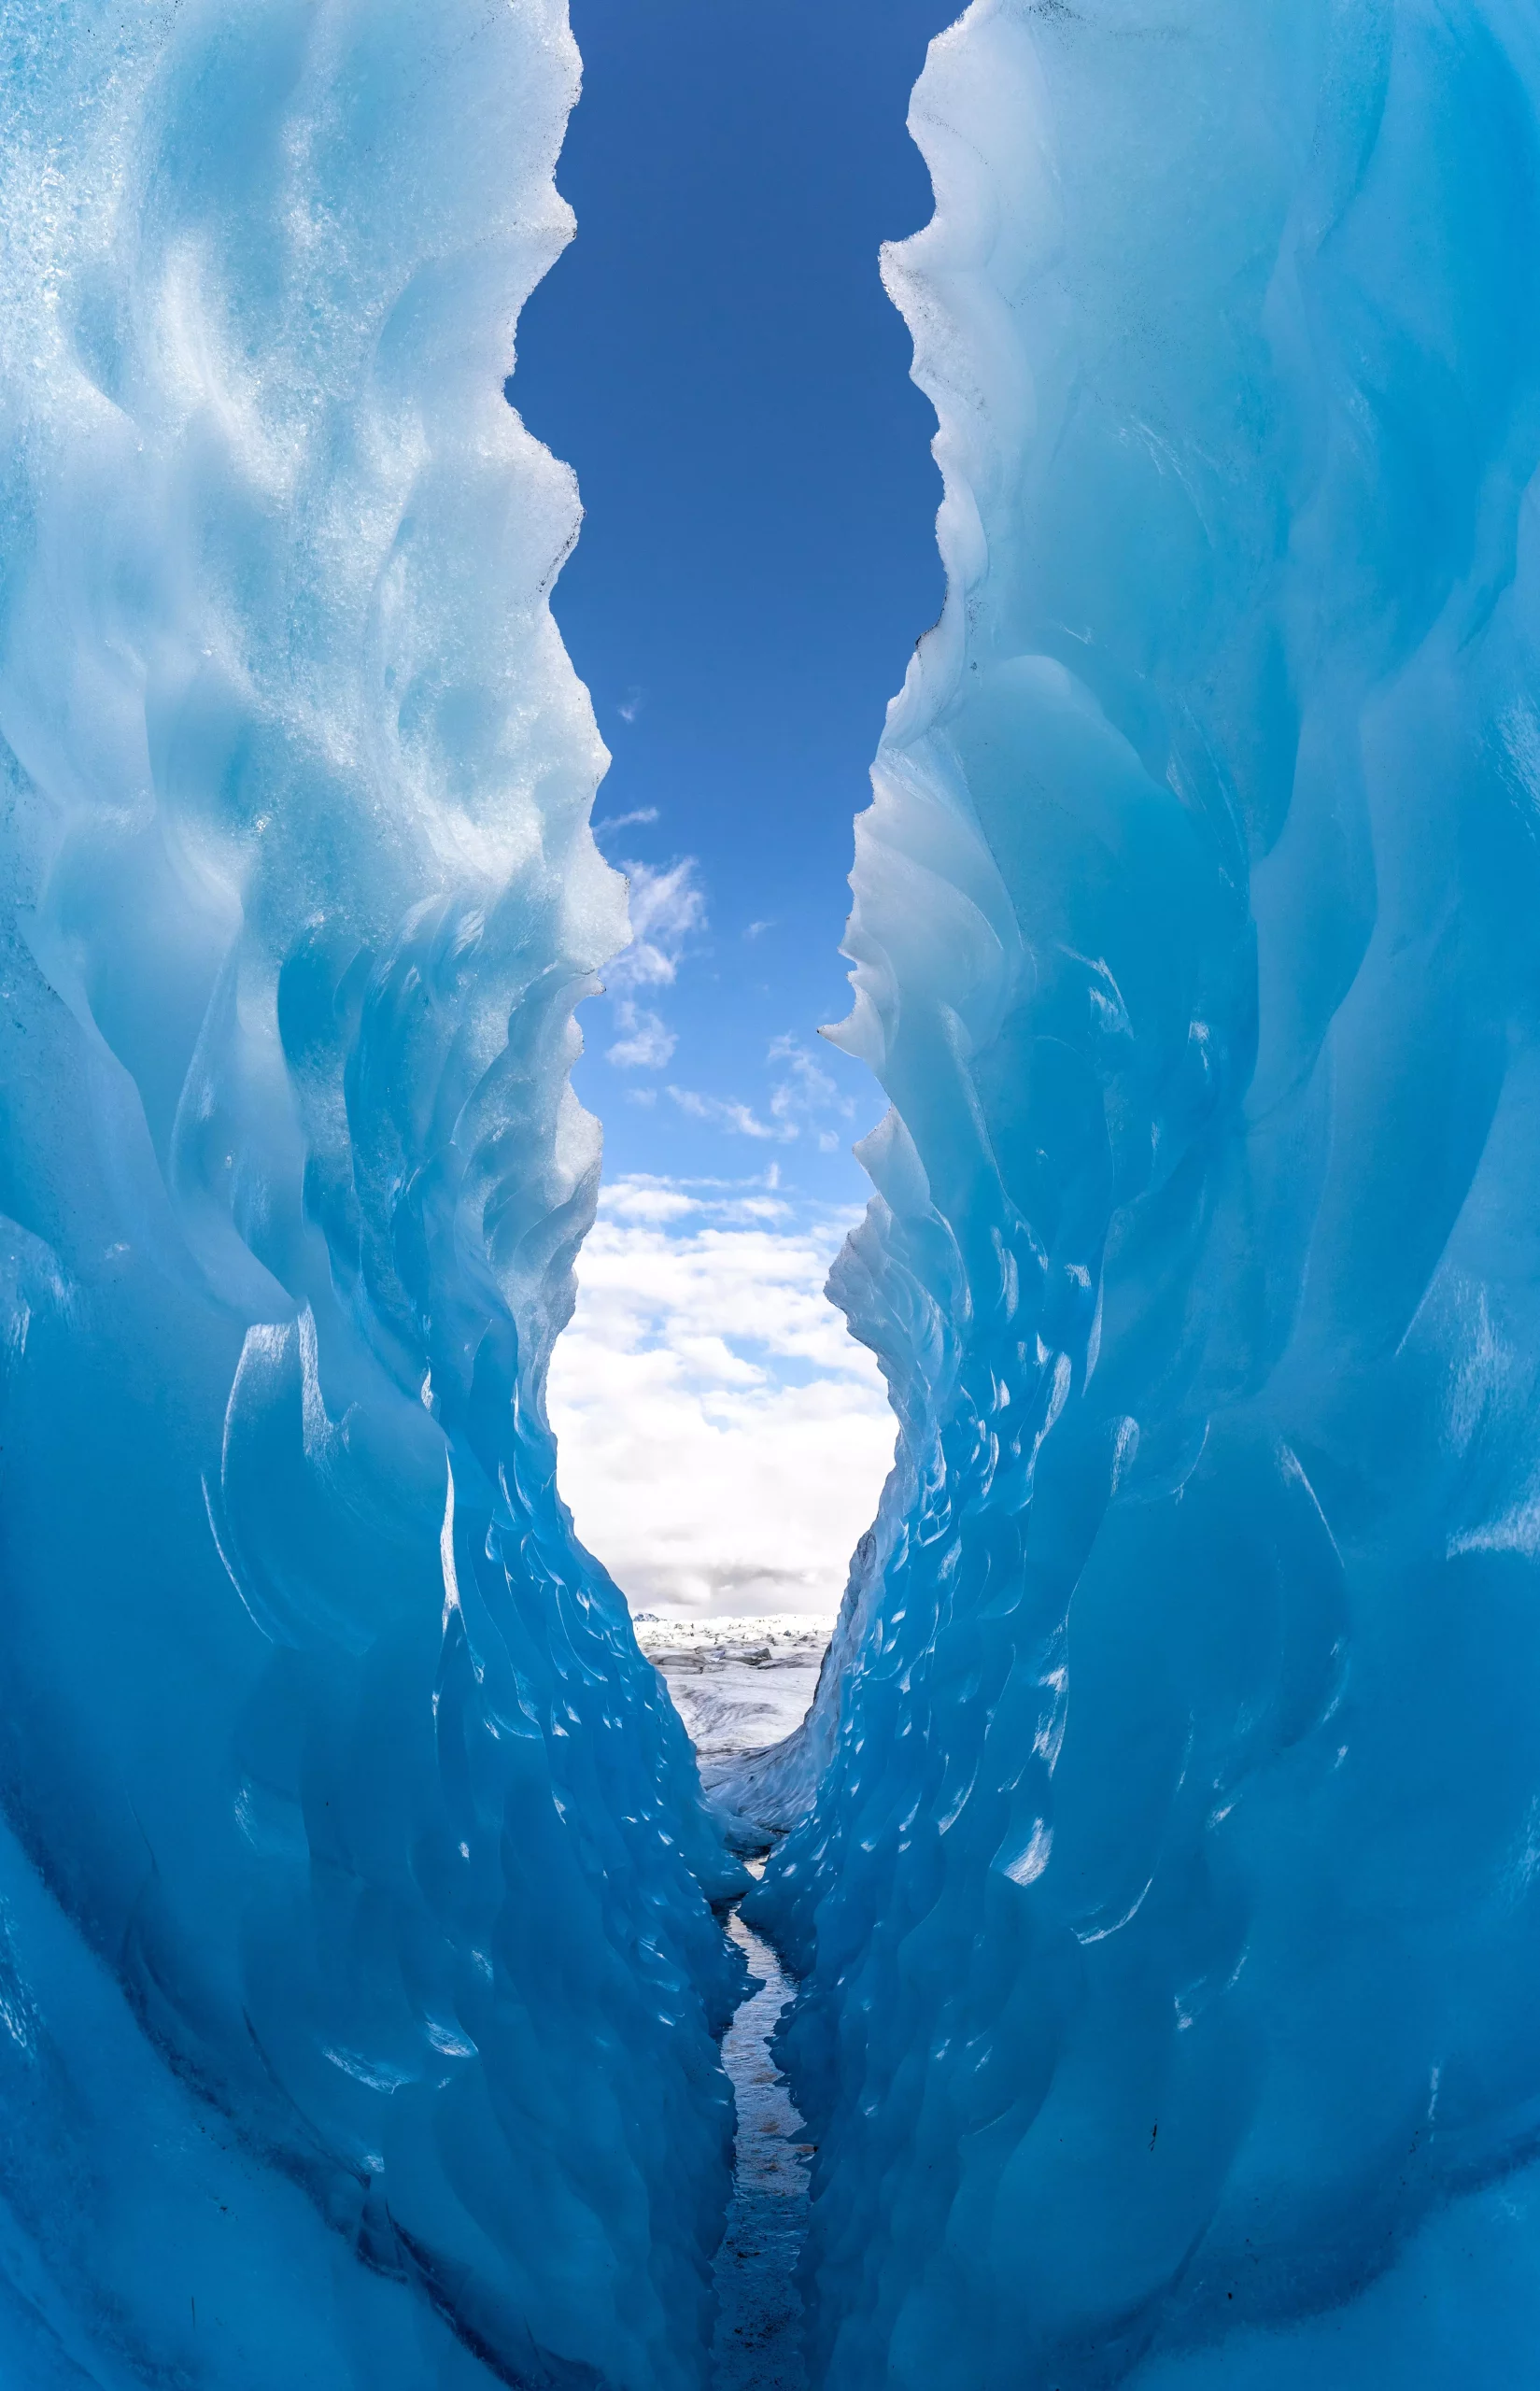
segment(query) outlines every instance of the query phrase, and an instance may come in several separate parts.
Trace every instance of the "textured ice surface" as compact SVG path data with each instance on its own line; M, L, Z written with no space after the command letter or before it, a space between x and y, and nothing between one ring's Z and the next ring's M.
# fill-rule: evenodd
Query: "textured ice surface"
M686 1739L607 1578L576 1549L556 1493L542 1385L597 1176L597 1135L568 1089L574 1002L625 937L623 894L586 829L602 749L546 606L578 518L573 483L503 402L517 309L571 230L551 178L577 66L558 0L0 0L0 2374L26 2391L148 2382L246 2386L689 2385L707 2363L710 2257L727 2191L731 2105L713 2039L738 1981L702 1895L743 1881L705 1824Z
M811 1974L784 2047L817 2152L810 2254L814 2379L833 2390L1290 2390L1529 2385L1540 2340L1540 558L1532 486L1540 451L1540 29L1507 0L981 0L934 49L911 120L936 181L936 219L887 261L939 417L949 600L891 713L855 870L853 1051L871 1058L896 1108L868 1149L880 1196L836 1273L841 1297L888 1368L905 1429L898 1468L840 1634L850 1660L809 1730L832 1747L814 1817L781 1847L749 1905Z

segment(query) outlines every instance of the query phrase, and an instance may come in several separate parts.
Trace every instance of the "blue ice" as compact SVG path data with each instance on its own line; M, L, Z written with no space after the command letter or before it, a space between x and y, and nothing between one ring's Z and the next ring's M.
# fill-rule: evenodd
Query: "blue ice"
M503 402L516 312L572 230L552 181L578 61L554 0L5 0L0 8L0 397L5 457L0 714L5 793L0 1300L4 1740L0 1762L0 2371L21 2391L153 2382L301 2391L505 2384L671 2391L699 2383L731 2144L731 2104L715 2042L742 1978L707 1904L744 1881L702 1812L688 1743L612 1584L575 1545L556 1489L542 1385L598 1181L599 1133L569 1089L575 1002L625 936L624 892L587 829L604 750L547 608L579 516L573 482Z
M892 709L857 845L847 1047L872 1063L894 1104L866 1156L879 1193L832 1283L890 1376L903 1436L874 1550L856 1571L815 1731L828 1757L811 1818L781 1847L749 1909L806 1974L780 2043L817 2150L808 2263L815 2381L828 2391L1439 2391L1530 2384L1540 2341L1540 26L1525 6L981 0L933 49L911 117L936 186L935 221L885 260L938 418L948 604Z
M893 1104L863 1154L878 1192L831 1288L889 1376L899 1450L805 1729L704 1802L684 1727L560 1502L542 1390L598 1181L599 1134L570 1091L576 1005L626 937L623 892L587 829L604 751L547 607L579 518L573 481L502 402L518 308L572 229L552 177L578 69L561 0L0 0L0 2371L24 2390L313 2391L703 2391L735 2121L719 2044L744 1973L714 1914L747 1880L720 1835L726 1804L782 1838L744 1912L799 1979L777 2044L814 2157L800 2297L815 2391L1529 2391L1540 2326L1540 24L1510 0L981 0L934 48L912 108L937 214L884 262L938 417L948 604L894 704L857 834L848 1046Z

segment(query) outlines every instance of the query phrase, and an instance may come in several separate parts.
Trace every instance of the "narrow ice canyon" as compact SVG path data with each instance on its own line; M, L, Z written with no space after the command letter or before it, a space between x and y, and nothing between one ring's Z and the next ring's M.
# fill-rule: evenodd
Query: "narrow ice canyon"
M914 649L856 826L845 1047L890 1105L861 1153L875 1192L829 1282L890 1392L897 1451L805 1719L764 1751L704 1757L559 1496L544 1382L599 1187L600 1131L571 1092L580 1004L627 940L625 890L589 830L605 750L549 606L581 516L573 477L520 421L514 327L573 227L554 174L580 70L562 0L0 0L0 2377L20 2390L764 2391L1530 2391L1540 2346L1540 21L1519 0L979 0L933 47L911 109L936 214L883 262L939 423L945 611ZM743 2129L758 2121L808 2191L768 2188Z

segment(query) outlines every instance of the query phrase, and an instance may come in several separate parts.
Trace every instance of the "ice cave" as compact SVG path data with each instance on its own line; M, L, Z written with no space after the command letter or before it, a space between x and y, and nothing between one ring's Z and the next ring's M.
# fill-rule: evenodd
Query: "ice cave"
M17 2391L1533 2391L1540 2356L1540 33L1533 0L979 0L934 43L910 110L935 215L882 260L936 418L946 604L894 697L855 838L843 1046L890 1106L860 1153L874 1190L830 1287L891 1393L897 1451L805 1722L748 1761L700 1771L676 1705L560 1497L544 1388L600 1180L600 1131L570 1087L583 1001L627 937L625 887L589 831L605 749L550 607L580 516L574 476L520 419L515 324L573 230L556 168L581 70L563 0L0 0L0 2382ZM796 2341L722 2352L723 2263L782 2198L724 2063L755 2002L774 2047L754 2096L806 2156L806 2230L764 2242L796 2293Z

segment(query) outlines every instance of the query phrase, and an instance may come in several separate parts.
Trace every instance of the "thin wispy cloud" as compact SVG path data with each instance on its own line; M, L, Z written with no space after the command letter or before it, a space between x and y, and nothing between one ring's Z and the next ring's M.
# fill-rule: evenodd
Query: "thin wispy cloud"
M793 1135L807 1131L822 1153L836 1151L841 1142L841 1132L832 1125L836 1121L846 1125L854 1120L856 1109L854 1099L842 1094L831 1074L794 1035L784 1034L772 1041L766 1060L781 1067L781 1074L771 1090L770 1108L772 1117Z
M705 893L699 880L695 857L687 856L663 870L631 859L620 865L628 879L632 942L609 968L606 980L613 993L625 993L639 987L672 984L688 939L706 927Z
M729 1134L767 1142L790 1143L808 1136L821 1152L835 1152L841 1140L841 1132L832 1125L852 1123L857 1111L854 1099L842 1094L833 1078L799 1040L790 1034L777 1038L770 1047L766 1061L780 1069L771 1088L766 1117L742 1099L722 1097L675 1084L668 1086L669 1098L688 1117L713 1125Z
M615 1067L624 1069L661 1069L671 1060L679 1040L656 1011L641 1008L631 998L621 998L614 1007L615 1025L621 1035L606 1051L606 1059Z
M677 1036L656 1008L639 1003L637 992L672 986L691 938L706 927L705 897L695 858L687 856L664 870L629 860L621 867L627 872L632 943L607 968L606 983L612 1000L616 1036L606 1051L606 1060L621 1070L656 1070L668 1067L678 1044Z
M689 1117L711 1124L729 1133L756 1139L788 1142L799 1135L795 1124L762 1120L748 1104L735 1099L720 1098L693 1090L671 1084L667 1092L675 1105Z
M659 809L654 805L631 810L615 816L604 817L593 823L592 828L596 839L627 828L655 824L659 818Z

